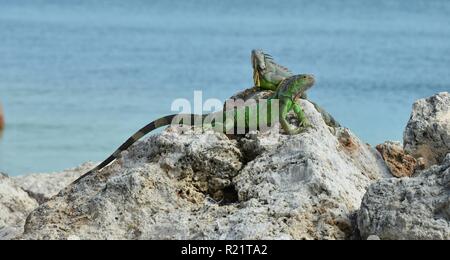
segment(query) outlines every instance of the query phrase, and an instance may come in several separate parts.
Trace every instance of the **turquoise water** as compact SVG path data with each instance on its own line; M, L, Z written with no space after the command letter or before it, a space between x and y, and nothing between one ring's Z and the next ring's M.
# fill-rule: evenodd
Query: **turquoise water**
M414 100L450 89L450 1L359 1L275 1L271 0L243 1L234 0L166 1L75 0L71 1L29 0L0 0L0 100L3 104L8 125L0 146L0 170L11 175L55 171L75 166L85 161L100 161L110 154L129 135L149 121L170 112L171 102L177 98L193 99L193 90L202 90L205 97L225 99L237 91L251 86L250 50L254 48L263 48L296 73L308 72L316 75L317 84L310 92L310 98L329 110L341 123L350 128L366 142L376 144L388 139L400 140Z

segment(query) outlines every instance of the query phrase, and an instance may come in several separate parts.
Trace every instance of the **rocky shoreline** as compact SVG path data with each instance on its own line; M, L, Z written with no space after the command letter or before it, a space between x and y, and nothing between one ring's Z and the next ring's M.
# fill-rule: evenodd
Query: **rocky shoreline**
M397 142L387 142L373 148L363 142L347 128L329 128L311 103L305 100L301 101L307 116L314 127L304 133L292 136L280 135L275 132L251 133L242 138L231 139L222 134L183 127L171 127L136 144L117 161L106 168L100 174L88 177L76 184L70 183L92 167L92 163L61 173L32 175L14 178L0 175L0 239L407 239L450 239L450 93L442 93L415 102L411 116L405 130L403 146Z

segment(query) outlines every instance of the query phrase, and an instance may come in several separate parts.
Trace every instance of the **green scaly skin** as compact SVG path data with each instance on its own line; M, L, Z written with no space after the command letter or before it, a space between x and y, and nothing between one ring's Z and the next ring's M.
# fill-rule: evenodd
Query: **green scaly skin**
M202 127L209 128L215 131L227 133L233 131L239 119L245 117L245 129L259 129L262 122L265 126L272 125L278 120L285 132L290 135L298 134L305 130L310 125L302 109L296 100L303 95L310 88L314 85L314 77L311 75L295 75L283 81L277 88L276 92L268 101L269 106L274 99L278 99L279 103L279 115L275 118L271 117L270 109L266 110L266 113L260 113L259 103L255 103L253 107L241 108L213 113L205 115L197 115L193 114L183 115L171 115L160 118L150 123L141 129L132 136L124 143L109 157L93 169L79 178L73 183L77 183L87 176L91 175L99 171L117 159L123 151L125 151L136 142L155 129L173 124L175 121L179 125L194 125L192 122L203 121L209 118L216 118L221 113L225 123L216 122L213 120L208 124ZM287 117L288 113L293 110L299 121L299 127L296 128L289 124ZM184 119L189 119L190 122L185 122ZM180 121L173 119L182 118ZM252 120L256 117L259 120Z
M282 82L291 77L295 75L285 67L276 63L273 59L271 55L263 52L262 50L257 49L252 51L251 56L252 65L253 69L253 78L254 84L257 89L266 90L276 91ZM315 107L317 111L321 113L324 120L327 125L333 127L341 127L340 123L335 120L330 114L314 102L310 101ZM300 98L307 99L306 93Z

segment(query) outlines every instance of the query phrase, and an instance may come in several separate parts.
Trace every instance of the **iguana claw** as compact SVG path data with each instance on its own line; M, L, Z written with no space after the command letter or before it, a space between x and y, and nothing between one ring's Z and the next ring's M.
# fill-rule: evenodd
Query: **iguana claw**
M299 127L308 128L312 127L311 123L306 119L304 119L301 123L300 121Z
M304 132L307 129L304 127L298 127L296 128L292 128L286 131L287 134L290 135L296 135Z

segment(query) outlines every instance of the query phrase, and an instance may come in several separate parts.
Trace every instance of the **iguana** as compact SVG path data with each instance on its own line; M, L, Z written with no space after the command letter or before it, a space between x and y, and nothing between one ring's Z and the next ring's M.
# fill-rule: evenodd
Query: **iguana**
M265 53L261 49L252 50L251 56L251 60L253 69L253 79L256 90L258 89L276 91L281 82L294 75L294 74L285 67L276 63L270 54ZM331 115L318 105L316 103L309 100L315 107L317 111L321 113L324 120L327 125L334 127L339 127L341 126ZM300 98L307 99L306 93Z
M205 127L218 131L222 131L226 133L231 129L235 127L239 117L245 117L245 128L255 129L259 129L260 125L251 125L258 124L272 125L278 120L282 128L287 134L292 135L300 133L310 126L309 122L305 116L301 107L296 101L301 96L310 88L314 85L314 76L305 74L303 75L295 75L283 81L278 87L276 92L268 101L268 110L260 110L269 112L265 113L259 113L260 103L255 103L253 108L243 108L235 110L222 111L205 115L197 115L193 114L183 115L178 114L166 116L158 119L150 123L138 131L124 143L109 157L93 169L74 182L76 183L85 177L99 171L117 159L122 152L127 150L130 146L155 129L165 126L171 125L177 117L182 118L187 116L191 122L195 122L200 119L202 123L207 118L213 118L218 113L222 113L223 122L211 121L210 125ZM293 110L299 122L299 127L295 128L288 122L287 117L288 113ZM279 113L273 119L270 111L270 105L275 100L279 101ZM186 125L193 125L182 120L177 124ZM259 120L252 120L256 117Z
M263 52L261 49L252 50L251 57L252 64L253 70L253 79L255 87L260 88L264 90L269 90L276 91L280 83L284 80L294 75L289 69L274 62L272 56Z

